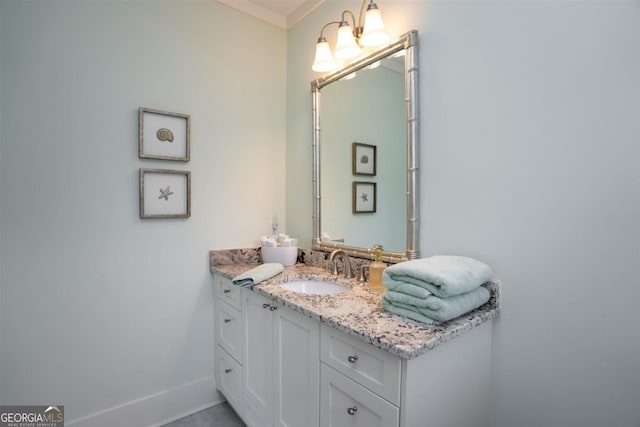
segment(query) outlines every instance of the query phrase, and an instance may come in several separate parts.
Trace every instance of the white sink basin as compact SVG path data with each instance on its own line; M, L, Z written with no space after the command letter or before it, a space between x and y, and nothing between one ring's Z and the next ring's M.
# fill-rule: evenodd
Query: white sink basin
M313 280L295 280L297 281L284 282L280 284L283 289L294 292L306 294L323 295L334 295L346 292L350 289L335 283Z

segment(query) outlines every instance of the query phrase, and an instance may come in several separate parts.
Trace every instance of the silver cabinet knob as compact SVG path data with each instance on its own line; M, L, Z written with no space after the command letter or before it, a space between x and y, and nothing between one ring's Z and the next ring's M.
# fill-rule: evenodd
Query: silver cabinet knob
M270 306L270 311L274 311L277 310L277 306Z
M226 318L224 319L224 323L228 323L232 321L230 320L232 319Z
M358 356L356 355L351 355L353 356L348 356L348 362L353 364L354 363L358 360Z
M227 294L231 292L232 291L228 289L224 289L223 292L225 294Z
M270 304L266 303L263 303L263 308L265 308L265 309L270 307Z
M357 407L353 406L355 407L347 408L347 412L348 414L353 416L354 415L355 415L357 411Z
M233 370L228 368L224 370L224 373L227 374L233 372L231 371Z

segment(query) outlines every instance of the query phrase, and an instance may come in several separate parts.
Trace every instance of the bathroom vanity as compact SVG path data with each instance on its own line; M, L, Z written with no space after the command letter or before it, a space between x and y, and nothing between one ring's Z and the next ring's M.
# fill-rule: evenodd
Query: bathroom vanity
M345 272L351 272L350 256L358 269L375 258L374 244L385 245L377 257L387 264L419 258L418 148L419 143L417 31L413 30L365 57L359 58L335 72L311 82L313 147L312 250L299 256L300 262L273 278L246 289L235 286L230 280L262 262L257 251L243 250L222 255L211 252L211 268L215 279L216 385L248 426L314 427L488 427L488 400L490 384L492 319L499 314L498 283L484 283L492 295L488 303L458 318L438 325L423 324L383 311L379 295L370 291L366 284L353 279L339 281L346 291L335 295L306 293L281 287L281 283L313 278L321 289L331 277L325 262L341 252ZM372 199L386 200L377 210L357 209L356 180L382 192L371 192ZM357 146L371 149L375 173L360 173L356 164L369 162L369 155L357 156ZM352 148L352 169L341 162L347 149ZM344 189L352 187L351 209L345 204ZM376 150L387 153L377 167L375 157ZM392 198L404 194L406 205ZM362 200L369 200L369 192L362 193Z
M300 264L286 268L284 272L251 288L242 288L232 284L231 279L257 265L244 262L212 266L215 292L216 366L216 386L248 426L284 426L443 427L488 426L487 414L491 363L491 319L498 315L498 284L485 284L493 294L491 300L479 309L440 325L426 325L382 311L378 294L373 294L363 282L340 280L348 291L335 295L312 295L289 291L279 285L283 282L307 278L333 280L326 269Z

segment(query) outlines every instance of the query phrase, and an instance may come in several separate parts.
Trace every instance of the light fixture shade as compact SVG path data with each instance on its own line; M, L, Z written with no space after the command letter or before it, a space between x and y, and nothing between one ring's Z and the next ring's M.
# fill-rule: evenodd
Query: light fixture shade
M388 43L390 39L390 35L384 30L384 26L380 12L376 4L372 2L369 5L366 12L363 32L360 38L360 45L368 47L377 47Z
M325 72L332 71L338 68L338 64L333 57L328 43L324 37L318 39L316 47L316 51L315 58L314 62L312 66L312 70L318 72Z
M356 72L353 72L349 74L341 79L339 79L343 81L350 80L356 77Z
M360 53L360 48L355 40L351 26L344 21L341 22L339 27L335 51L335 58L343 60L354 58Z
M377 68L381 65L382 61L381 60L373 63L366 67L366 69L370 69L371 70Z

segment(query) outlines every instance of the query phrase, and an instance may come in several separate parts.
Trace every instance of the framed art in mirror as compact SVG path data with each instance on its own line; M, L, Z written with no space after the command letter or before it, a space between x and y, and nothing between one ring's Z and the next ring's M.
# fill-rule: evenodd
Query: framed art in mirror
M140 168L139 175L140 211L140 218L189 218L191 214L191 171L184 171L160 169L144 169Z
M376 156L377 148L376 146L362 143L354 142L352 145L352 175L375 176L376 174Z
M354 181L352 184L352 211L354 214L367 213L376 213L376 183L372 182Z
M140 107L139 112L139 158L181 161L189 162L190 158L190 134L191 120L190 115L151 109Z

